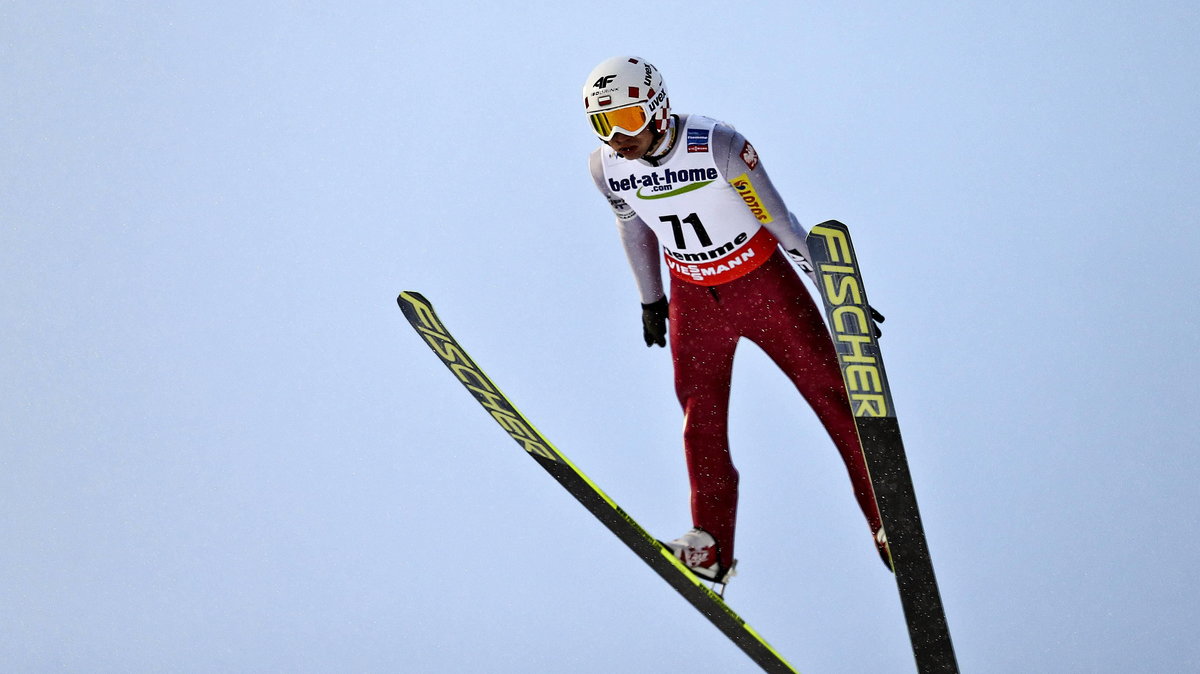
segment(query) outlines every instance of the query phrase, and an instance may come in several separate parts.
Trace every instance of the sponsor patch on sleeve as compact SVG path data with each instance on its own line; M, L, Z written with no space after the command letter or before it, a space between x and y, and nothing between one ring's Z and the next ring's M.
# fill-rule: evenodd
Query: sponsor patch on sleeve
M637 215L624 199L611 194L608 199L611 209L618 219L624 221L632 219Z
M750 180L747 174L744 173L739 176L730 182L753 216L761 223L769 223L773 221L773 217L761 201Z
M746 141L742 149L740 156L743 161L750 170L754 170L758 166L759 160L758 154L749 141Z

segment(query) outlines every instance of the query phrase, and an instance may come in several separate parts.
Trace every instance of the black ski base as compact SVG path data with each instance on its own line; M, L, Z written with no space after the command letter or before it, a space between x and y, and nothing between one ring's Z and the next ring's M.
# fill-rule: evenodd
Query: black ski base
M796 670L729 607L717 593L688 571L672 553L648 533L577 468L534 427L476 364L445 328L429 301L418 293L405 291L398 296L398 304L413 327L459 381L510 436L543 468L619 539L766 672L774 674L796 674Z
M922 674L955 674L959 671L926 539L879 346L848 228L838 221L827 221L813 228L807 239L815 268L861 442L891 552L892 562L917 667Z

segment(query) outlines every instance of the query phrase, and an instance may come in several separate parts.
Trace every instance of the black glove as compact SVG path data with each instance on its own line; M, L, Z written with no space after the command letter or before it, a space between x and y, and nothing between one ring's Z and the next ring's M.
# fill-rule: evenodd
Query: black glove
M885 317L871 306L867 304L867 308L875 325L874 326L876 340L882 336L882 331L877 324L885 321Z
M650 304L642 304L642 322L645 342L648 348L655 344L664 348L666 344L668 309L668 300L665 296Z

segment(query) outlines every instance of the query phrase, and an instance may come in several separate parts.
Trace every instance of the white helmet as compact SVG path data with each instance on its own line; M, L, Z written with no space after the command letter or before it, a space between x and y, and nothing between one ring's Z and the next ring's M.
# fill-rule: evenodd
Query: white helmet
M653 122L656 130L661 133L668 129L669 103L665 83L660 73L653 65L641 58L623 56L607 59L594 68L583 87L584 105L595 133L604 141L610 140L618 131L632 136L637 134Z

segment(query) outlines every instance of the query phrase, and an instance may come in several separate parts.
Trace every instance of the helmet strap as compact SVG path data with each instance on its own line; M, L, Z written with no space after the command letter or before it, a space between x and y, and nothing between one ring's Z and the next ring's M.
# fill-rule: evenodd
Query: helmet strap
M667 155L674 146L677 126L675 116L671 115L664 123L665 131L660 128L660 122L653 122L654 131L653 140L649 149L643 159L652 165L657 165L660 160Z

